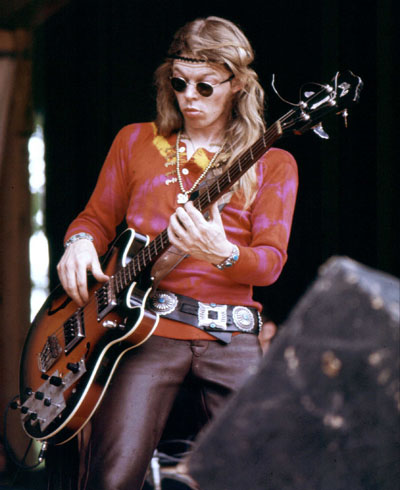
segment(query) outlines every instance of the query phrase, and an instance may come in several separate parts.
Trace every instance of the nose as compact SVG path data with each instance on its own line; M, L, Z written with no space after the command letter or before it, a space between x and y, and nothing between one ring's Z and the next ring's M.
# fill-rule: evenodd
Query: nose
M184 94L186 98L191 99L197 98L198 94L195 83L190 82L192 83L188 83L185 91Z

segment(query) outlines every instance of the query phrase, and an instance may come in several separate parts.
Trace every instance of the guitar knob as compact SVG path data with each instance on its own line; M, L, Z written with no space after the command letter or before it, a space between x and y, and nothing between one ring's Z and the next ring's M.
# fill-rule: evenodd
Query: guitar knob
M46 398L44 401L44 405L47 407L51 406L52 402L52 401L50 398Z
M80 367L79 363L68 363L67 366L67 370L68 368L71 372L75 373L79 372L80 368Z
M21 413L26 414L28 413L29 409L28 407L24 406L22 406L21 409Z
M103 323L103 327L111 329L117 328L118 327L118 323L116 321L110 320L105 320Z
M44 393L39 391L38 390L35 394L35 399L40 400L42 400L44 397Z
M58 387L62 385L62 378L57 376L51 376L49 380L49 383L53 385Z
M36 412L32 412L29 417L31 419L29 420L35 421L38 417L38 416Z
M29 397L33 394L33 392L31 388L30 387L26 387L24 391L26 396Z

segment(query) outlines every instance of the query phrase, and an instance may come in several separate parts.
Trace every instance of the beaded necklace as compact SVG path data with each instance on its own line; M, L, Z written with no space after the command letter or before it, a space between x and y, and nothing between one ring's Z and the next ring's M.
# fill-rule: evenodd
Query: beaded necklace
M177 178L178 182L181 192L177 196L177 204L185 204L189 200L189 196L203 179L206 175L209 170L213 165L221 152L223 147L223 144L220 148L215 154L208 164L207 166L189 190L186 190L183 185L181 173L180 168L180 154L179 150L181 135L181 131L179 131L177 136L176 145L176 166Z

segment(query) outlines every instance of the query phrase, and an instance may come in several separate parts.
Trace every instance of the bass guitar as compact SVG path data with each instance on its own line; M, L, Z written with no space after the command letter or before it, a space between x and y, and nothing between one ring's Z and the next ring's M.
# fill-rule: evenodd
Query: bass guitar
M24 430L29 437L46 443L63 444L76 435L91 418L102 399L120 359L127 351L140 345L152 335L158 323L158 315L146 308L146 302L155 286L154 265L161 261L171 247L166 229L151 241L146 237L129 228L119 237L110 250L103 265L105 272L111 278L105 283L97 283L93 280L89 286L90 300L85 306L79 307L67 296L60 286L50 295L31 324L24 346L20 366L20 400L18 406ZM325 115L331 112L341 113L347 118L347 107L358 101L362 85L361 79L350 72L336 74L329 85L316 84L317 90L310 89L301 92L301 101L286 114L269 127L263 135L222 174L210 184L204 187L196 197L192 196L194 206L203 213L238 181L243 174L266 152L277 139L287 134L301 134L310 129L322 135L321 121Z

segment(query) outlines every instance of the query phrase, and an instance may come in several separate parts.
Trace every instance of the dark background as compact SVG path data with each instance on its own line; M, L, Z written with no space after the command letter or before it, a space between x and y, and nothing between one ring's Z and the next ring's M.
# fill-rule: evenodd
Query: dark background
M341 117L332 117L323 124L331 138L325 142L312 133L279 141L276 145L293 152L299 165L300 185L289 251L289 259L280 279L274 286L255 290L257 297L264 303L267 313L278 323L282 321L316 275L318 267L333 255L345 255L372 267L398 275L397 249L394 245L399 214L395 202L398 173L393 142L395 128L394 113L394 14L391 0L350 2L345 0L260 2L190 1L79 0L70 2L36 29L34 48L34 109L44 117L47 161L46 228L50 242L52 287L57 281L55 266L61 255L63 235L69 223L87 202L111 142L121 127L132 122L153 120L155 112L154 70L162 61L174 32L186 22L200 16L218 15L239 23L256 51L255 67L267 96L267 122L273 122L289 109L271 90L271 74L276 73L276 84L282 96L293 102L298 102L299 87L306 82L329 82L338 70L350 69L365 81L360 103L351 109L346 131Z

